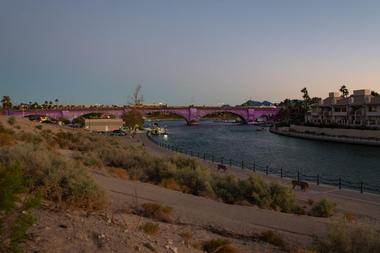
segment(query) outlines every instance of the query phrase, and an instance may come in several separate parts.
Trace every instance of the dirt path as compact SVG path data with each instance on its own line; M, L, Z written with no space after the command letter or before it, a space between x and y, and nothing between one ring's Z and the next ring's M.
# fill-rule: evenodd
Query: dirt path
M276 211L266 210L255 207L251 207L235 205L230 205L209 199L171 190L154 185L107 176L95 173L94 176L97 182L108 190L111 196L113 210L122 209L138 201L140 204L144 202L156 202L170 206L174 209L178 222L182 224L189 224L206 228L210 228L231 233L240 236L250 236L266 230L275 230L285 235L288 240L294 243L298 241L306 243L310 242L310 236L317 234L321 235L325 233L326 225L329 221L328 219L282 213Z

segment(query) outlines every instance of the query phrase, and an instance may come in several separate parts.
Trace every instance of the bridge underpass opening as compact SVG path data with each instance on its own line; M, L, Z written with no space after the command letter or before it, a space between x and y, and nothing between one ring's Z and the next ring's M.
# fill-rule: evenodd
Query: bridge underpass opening
M145 114L145 125L150 125L154 123L154 122L158 122L162 120L183 120L185 124L189 124L189 123L185 117L179 114L172 112L150 112Z
M199 122L213 120L211 121L222 123L238 123L243 124L247 123L245 119L240 115L236 113L230 112L226 111L228 112L218 111L220 112L212 112L202 116L199 120Z

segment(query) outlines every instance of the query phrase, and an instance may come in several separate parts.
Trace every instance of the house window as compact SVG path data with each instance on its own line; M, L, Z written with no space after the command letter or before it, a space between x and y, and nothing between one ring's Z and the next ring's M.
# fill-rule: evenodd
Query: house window
M369 112L377 112L377 107L375 106L369 106L368 109Z

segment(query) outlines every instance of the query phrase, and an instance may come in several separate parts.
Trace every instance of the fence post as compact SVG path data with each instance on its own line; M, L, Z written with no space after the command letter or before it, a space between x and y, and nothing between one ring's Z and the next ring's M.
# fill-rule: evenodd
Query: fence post
M229 161L230 165L230 168L232 168L232 159L230 157Z
M204 152L203 156L203 160L206 160L206 153Z
M224 157L221 157L221 163L223 166L224 162Z
M212 154L212 163L214 163L214 154Z
M300 182L300 173L298 169L297 174L297 181Z
M256 169L256 165L254 160L253 165L253 170L255 173Z
M268 169L269 171L269 166L267 164L266 166L266 174L267 176L269 172Z
M339 177L339 191L341 188L341 177Z
M363 187L364 189L363 185L363 182L361 182L360 191L362 194L364 192Z
M321 184L320 183L320 177L318 173L317 175L317 185Z
M280 175L282 179L283 177L283 168L281 166L280 171Z
M241 169L244 169L244 161L242 159L241 164Z

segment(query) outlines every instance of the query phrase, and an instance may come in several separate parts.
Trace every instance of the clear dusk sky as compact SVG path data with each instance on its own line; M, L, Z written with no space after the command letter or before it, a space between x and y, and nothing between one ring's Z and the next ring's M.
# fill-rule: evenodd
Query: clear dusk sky
M0 96L9 95L17 102L53 100L57 98L63 103L85 103L124 104L137 84L141 84L145 102L165 102L171 104L239 104L250 98L278 102L286 98L299 98L301 89L306 86L312 96L326 96L329 91L338 89L340 85L346 84L349 89L368 88L380 91L380 1L316 0L241 1L237 0L151 0L121 1L105 0L45 0L0 0Z

